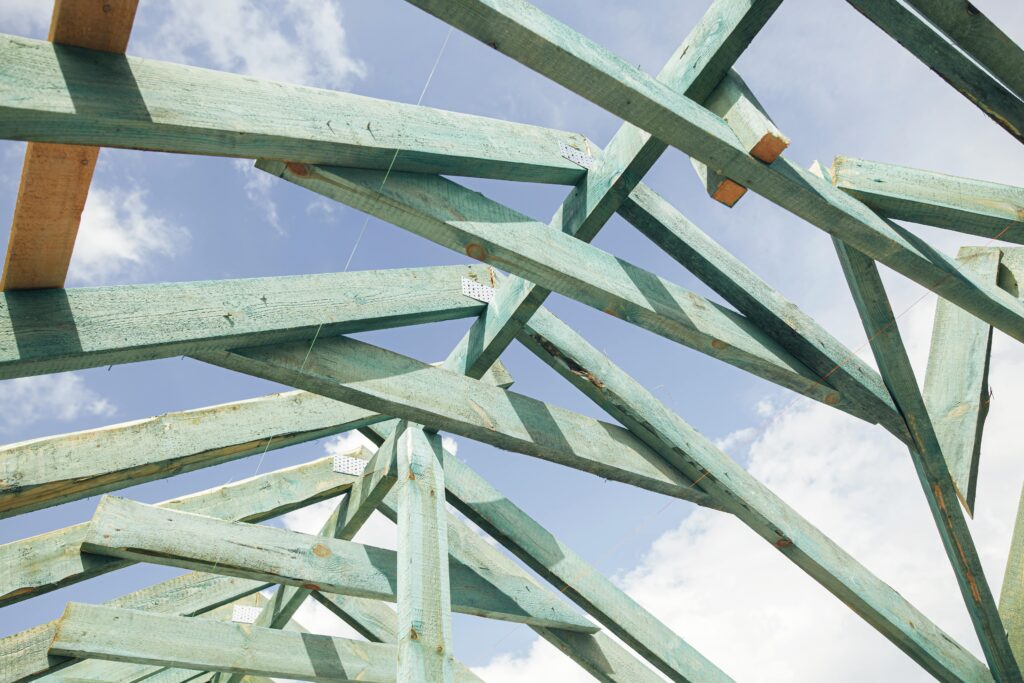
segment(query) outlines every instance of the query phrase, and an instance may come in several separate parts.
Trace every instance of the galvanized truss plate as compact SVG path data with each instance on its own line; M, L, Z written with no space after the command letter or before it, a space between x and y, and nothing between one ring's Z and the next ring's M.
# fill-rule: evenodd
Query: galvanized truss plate
M559 145L561 156L566 159L578 165L587 169L592 169L595 163L595 158L570 145L561 142Z
M482 302L489 303L493 301L495 293L495 288L481 284L470 278L463 277L461 281L462 287L462 293L466 296Z
M234 605L232 611L232 621L238 623L254 624L261 611L260 607Z
M365 469L367 462L363 459L337 454L332 457L332 471L339 473L353 475L362 475Z

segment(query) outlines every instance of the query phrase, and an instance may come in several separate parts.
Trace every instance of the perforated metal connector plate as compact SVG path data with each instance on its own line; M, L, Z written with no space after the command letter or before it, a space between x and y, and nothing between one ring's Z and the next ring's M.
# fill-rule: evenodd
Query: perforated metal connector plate
M260 608L252 606L246 606L234 605L232 612L232 621L238 623L254 624L261 611Z
M589 169L593 168L595 161L593 157L572 146L565 143L560 143L560 153L562 157L584 168Z
M367 462L359 458L336 454L332 459L332 471L339 473L353 475L362 475L365 469Z
M461 281L462 285L462 293L466 296L482 302L489 303L494 300L495 288L481 284L470 278L463 277Z

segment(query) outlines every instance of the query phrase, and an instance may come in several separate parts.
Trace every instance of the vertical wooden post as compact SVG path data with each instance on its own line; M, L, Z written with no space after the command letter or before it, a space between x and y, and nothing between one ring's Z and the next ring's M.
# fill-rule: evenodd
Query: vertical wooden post
M441 437L435 433L427 434L421 427L402 422L397 429L401 431L398 443L398 484L399 506L398 533L398 683L450 683L454 680L451 629L446 507Z

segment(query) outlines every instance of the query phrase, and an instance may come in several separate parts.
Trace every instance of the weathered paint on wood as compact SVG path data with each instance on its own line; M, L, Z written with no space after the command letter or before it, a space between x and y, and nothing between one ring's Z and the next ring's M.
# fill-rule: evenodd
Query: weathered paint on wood
M930 419L958 495L969 513L973 516L977 490L977 482L983 428L989 405L988 375L992 341L992 327L941 298L937 303L932 332L930 351L924 385L924 399ZM997 282L1001 251L997 248L961 247L957 260L976 277L991 282Z
M904 345L888 298L874 261L838 240L834 240L836 250L881 374L914 439L910 451L914 465L977 635L993 674L1000 681L1021 681L1021 674L1011 650L971 534L957 499L957 493Z
M311 351L308 344L277 345L203 355L202 359L213 364L316 392L324 396L471 438L508 450L520 452L604 477L703 504L709 499L628 430L474 380L348 337L320 339Z
M940 173L840 156L835 158L832 168L833 183L840 189L856 198L880 214L889 218L905 220L1014 243L1024 243L1024 188L953 176Z
M0 379L169 357L211 348L264 344L277 340L313 338L319 328L321 336L478 316L485 305L462 294L462 277L489 282L488 268L480 266L446 266L297 276L0 293Z
M107 496L100 503L81 545L85 552L206 571L394 602L397 596L397 559L395 551L255 524L230 522L191 513L174 511ZM510 575L484 567L466 567L454 562L450 568L452 587L452 608L459 612L516 622L593 632L594 627L581 617L569 622L537 605L531 586Z
M279 162L261 161L259 167L294 183L377 216L453 250L506 269L527 280L793 390L834 406L841 399L838 393L817 381L817 377L744 317L641 268L530 218L440 176L391 173L383 184L383 173L355 169L286 165Z
M582 146L586 139L578 134L333 91L254 79L250 77L153 60L126 57L11 36L0 36L0 138L247 158L266 157L296 161L385 169L393 162L396 170L499 178L523 181L574 184L585 171L559 154L559 142Z
M79 225L99 151L96 147L29 142L26 151L3 270L0 280L0 290L63 287ZM57 43L113 53L125 53L139 0L113 0L105 2L76 2L72 0L55 0L48 39Z
M1024 660L1024 489L1022 489L1005 572L999 600L999 612L1007 633L1010 645L1019 663Z
M549 17L527 3L510 0L408 0L414 4L568 88L605 109L637 125L686 154L696 158L846 243L968 310L1019 341L1024 341L1024 303L1006 293L958 272L953 259L933 249L911 233L874 213L860 202L782 157L769 166L747 155L733 132L721 119L565 25Z
M446 683L454 680L451 610L452 596L448 567L447 513L441 437L436 433L427 434L420 426L401 423L389 439L396 440L399 480L396 488L399 505L397 554L398 558L398 683L418 683L422 681Z
M897 413L887 390L878 373L821 327L818 323L762 280L739 259L723 248L669 203L649 188L640 185L621 206L620 213L641 232L715 291L812 370L821 380L839 389L843 398L850 403L848 411L869 422L880 423L900 438L909 441L905 423Z
M224 519L254 522L264 521L302 507L339 495L351 486L355 476L332 472L330 456L312 462L253 477L249 479L160 503L160 508L200 513ZM0 545L0 607L132 564L116 559L79 553L79 547L89 528L88 522L67 527L33 537ZM369 458L369 454L364 448L348 453L353 457Z
M51 649L52 654L181 667L189 669L247 673L313 681L351 681L355 683L395 683L395 646L254 627L250 625L159 615L147 612L76 603L69 603L60 621Z
M269 585L265 582L192 572L106 602L107 606L143 610L185 616L202 614L264 589ZM50 656L48 649L58 622L52 621L0 639L0 680L9 683L33 680L73 667L70 676L79 676L81 663L72 659Z
M700 485L715 499L890 640L941 681L992 681L991 674L986 667L892 588L880 580L720 450L580 336L544 310L535 315L519 339L537 355L620 422L690 477L701 476Z
M1024 142L1024 102L993 77L904 6L895 0L847 0L851 5L900 44L1020 142ZM1019 54L1010 53L1009 56L1021 62ZM1002 68L1013 70L1013 64L1006 64ZM1001 51L996 65L1003 59ZM968 5L962 0L958 1L961 6ZM934 4L926 1L923 5Z

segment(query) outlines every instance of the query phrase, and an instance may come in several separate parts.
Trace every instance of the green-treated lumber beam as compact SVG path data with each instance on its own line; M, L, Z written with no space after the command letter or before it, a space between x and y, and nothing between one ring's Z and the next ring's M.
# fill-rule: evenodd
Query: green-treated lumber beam
M441 437L436 433L427 434L421 427L402 422L390 438L396 439L399 479L397 494L399 505L397 556L398 562L398 683L416 683L423 681L446 683L454 680L452 629L451 619L452 593L448 568L447 514Z
M718 244L674 207L651 189L641 185L635 189L619 211L624 218L790 352L821 378L826 378L858 407L856 415L872 423L880 423L904 441L910 442L905 423L898 413L879 374L818 324L814 319L784 297L748 268L744 263Z
M109 601L105 604L112 607L136 609L183 616L192 616L204 613L264 589L270 585L266 582L194 572L180 576ZM58 672L68 667L73 667L70 676L78 675L82 663L77 660L49 655L48 650L56 629L57 621L51 621L0 639L0 677L6 683L20 683Z
M966 309L1020 341L1024 341L1024 303L997 288L980 283L957 270L955 262L899 226L883 218L826 182L782 157L768 166L748 155L731 129L718 117L533 6L519 0L409 0L416 5L508 55L704 163L877 260Z
M1000 29L974 5L967 0L907 0L908 4L1005 85L1019 97L1024 98L1024 50Z
M574 184L583 174L583 169L559 155L559 142L582 145L585 139L577 134L333 91L259 80L245 76L64 46L20 37L0 36L0 138L247 158L267 157L314 163L330 163L385 170L392 162L396 170L498 178L536 182Z
M489 282L488 268L480 266L447 266L249 279L4 292L0 293L0 379L171 357L205 349L262 344L291 339L311 339L318 330L322 336L478 316L485 305L462 294L462 277Z
M453 250L506 269L526 280L564 295L827 404L847 408L841 396L744 317L578 239L533 220L445 178L420 174L390 173L385 185L382 172L332 167L305 166L300 172L279 162L261 161L258 166L291 182L370 213Z
M961 506L939 441L900 335L892 309L874 261L836 239L836 250L881 374L914 439L910 451L917 473L981 645L993 674L998 681L1022 681L1021 675L1011 650Z
M767 164L773 163L789 144L789 139L781 133L747 85L735 71L730 71L722 80L703 104L707 108L725 121L750 155ZM731 208L747 192L745 188L696 159L691 158L691 162L700 179L711 197Z
M973 516L977 489L977 480L983 429L989 406L988 375L992 341L992 326L940 298L936 307L923 395L930 419L958 495L969 513ZM961 247L957 260L977 278L997 283L1001 253L998 248Z
M1024 98L1024 50L1000 29L974 5L966 0L907 0L908 4L987 70L1000 80L1019 97Z
M1005 572L1000 593L999 610L1012 649L1018 662L1024 661L1024 489L1022 489Z
M551 642L602 683L653 683L663 680L624 648L602 631L593 634L531 626L533 630ZM491 566L515 576L535 586L538 595L557 604L563 604L550 589L542 586L518 564L496 548L454 515L448 514L448 529L449 553L453 559L469 566ZM334 595L324 595L317 598L345 620L344 612L349 606L348 598ZM393 490L380 506L380 511L392 521L398 521L397 496ZM384 437L395 425L388 423L363 430L367 437L378 443L384 442ZM456 458L445 450L444 463L446 470Z
M831 171L835 186L859 200L880 214L889 218L904 220L1024 245L1024 188L1017 187L859 159L839 156L835 158Z
M704 101L779 6L782 0L715 0L667 62L657 77L665 85L698 101ZM592 240L624 199L650 169L668 146L627 121L617 131L603 152L590 147L596 162L558 208L549 224L553 228L587 242ZM448 356L446 368L477 378L498 358L534 310L542 304L548 293L546 289L513 275L496 291L494 300Z
M62 616L50 652L71 657L105 659L177 667L202 671L214 670L315 681L351 681L355 683L395 683L395 646L254 627L246 625L152 614L148 612L69 602Z
M617 481L628 483L703 505L708 498L628 430L474 380L348 337L321 339L310 349L309 344L290 344L205 354L202 359L215 365L313 391L321 395L478 440L506 450L520 452Z
M733 680L705 658L682 638L633 600L613 583L454 456L446 451L443 457L444 480L450 503L578 605L673 681L729 681Z
M224 519L252 522L260 522L338 495L351 487L355 476L333 472L330 456L315 461L265 474L217 488L159 503L161 509L187 511ZM89 523L82 523L28 538L0 545L0 606L4 606L127 566L132 563L123 560L79 553L78 549L89 528ZM368 450L358 449L348 454L354 457L369 458Z
M397 559L395 551L260 525L225 521L192 513L173 511L105 495L82 542L83 551L134 560L211 571L229 575L395 602L397 594ZM503 620L591 632L596 629L584 619L574 616L570 622L535 601L532 588L516 578L487 567L467 567L454 562L450 567L452 586L452 608L459 612Z
M904 6L895 0L847 0L853 7L900 44L1020 142L1024 142L1024 105L1020 93L1016 95ZM1013 51L1007 50L1005 56L1001 49L994 63L1001 72L1015 69L1012 59L1021 64L1020 47ZM954 3L929 1L916 3L926 7L955 4L960 6L965 14L970 6L965 0L958 0ZM978 51L970 49L977 43L970 41L964 49L969 53ZM933 15L938 19L942 13L937 11ZM983 66L988 67L988 62L982 61ZM1007 64L1000 66L1005 57ZM991 31L989 38L996 37ZM993 44L990 49L999 49Z
M993 680L986 667L888 585L879 579L683 420L573 330L546 311L538 311L518 339L577 388L689 476L699 476L708 493L724 505L753 530L942 682Z

